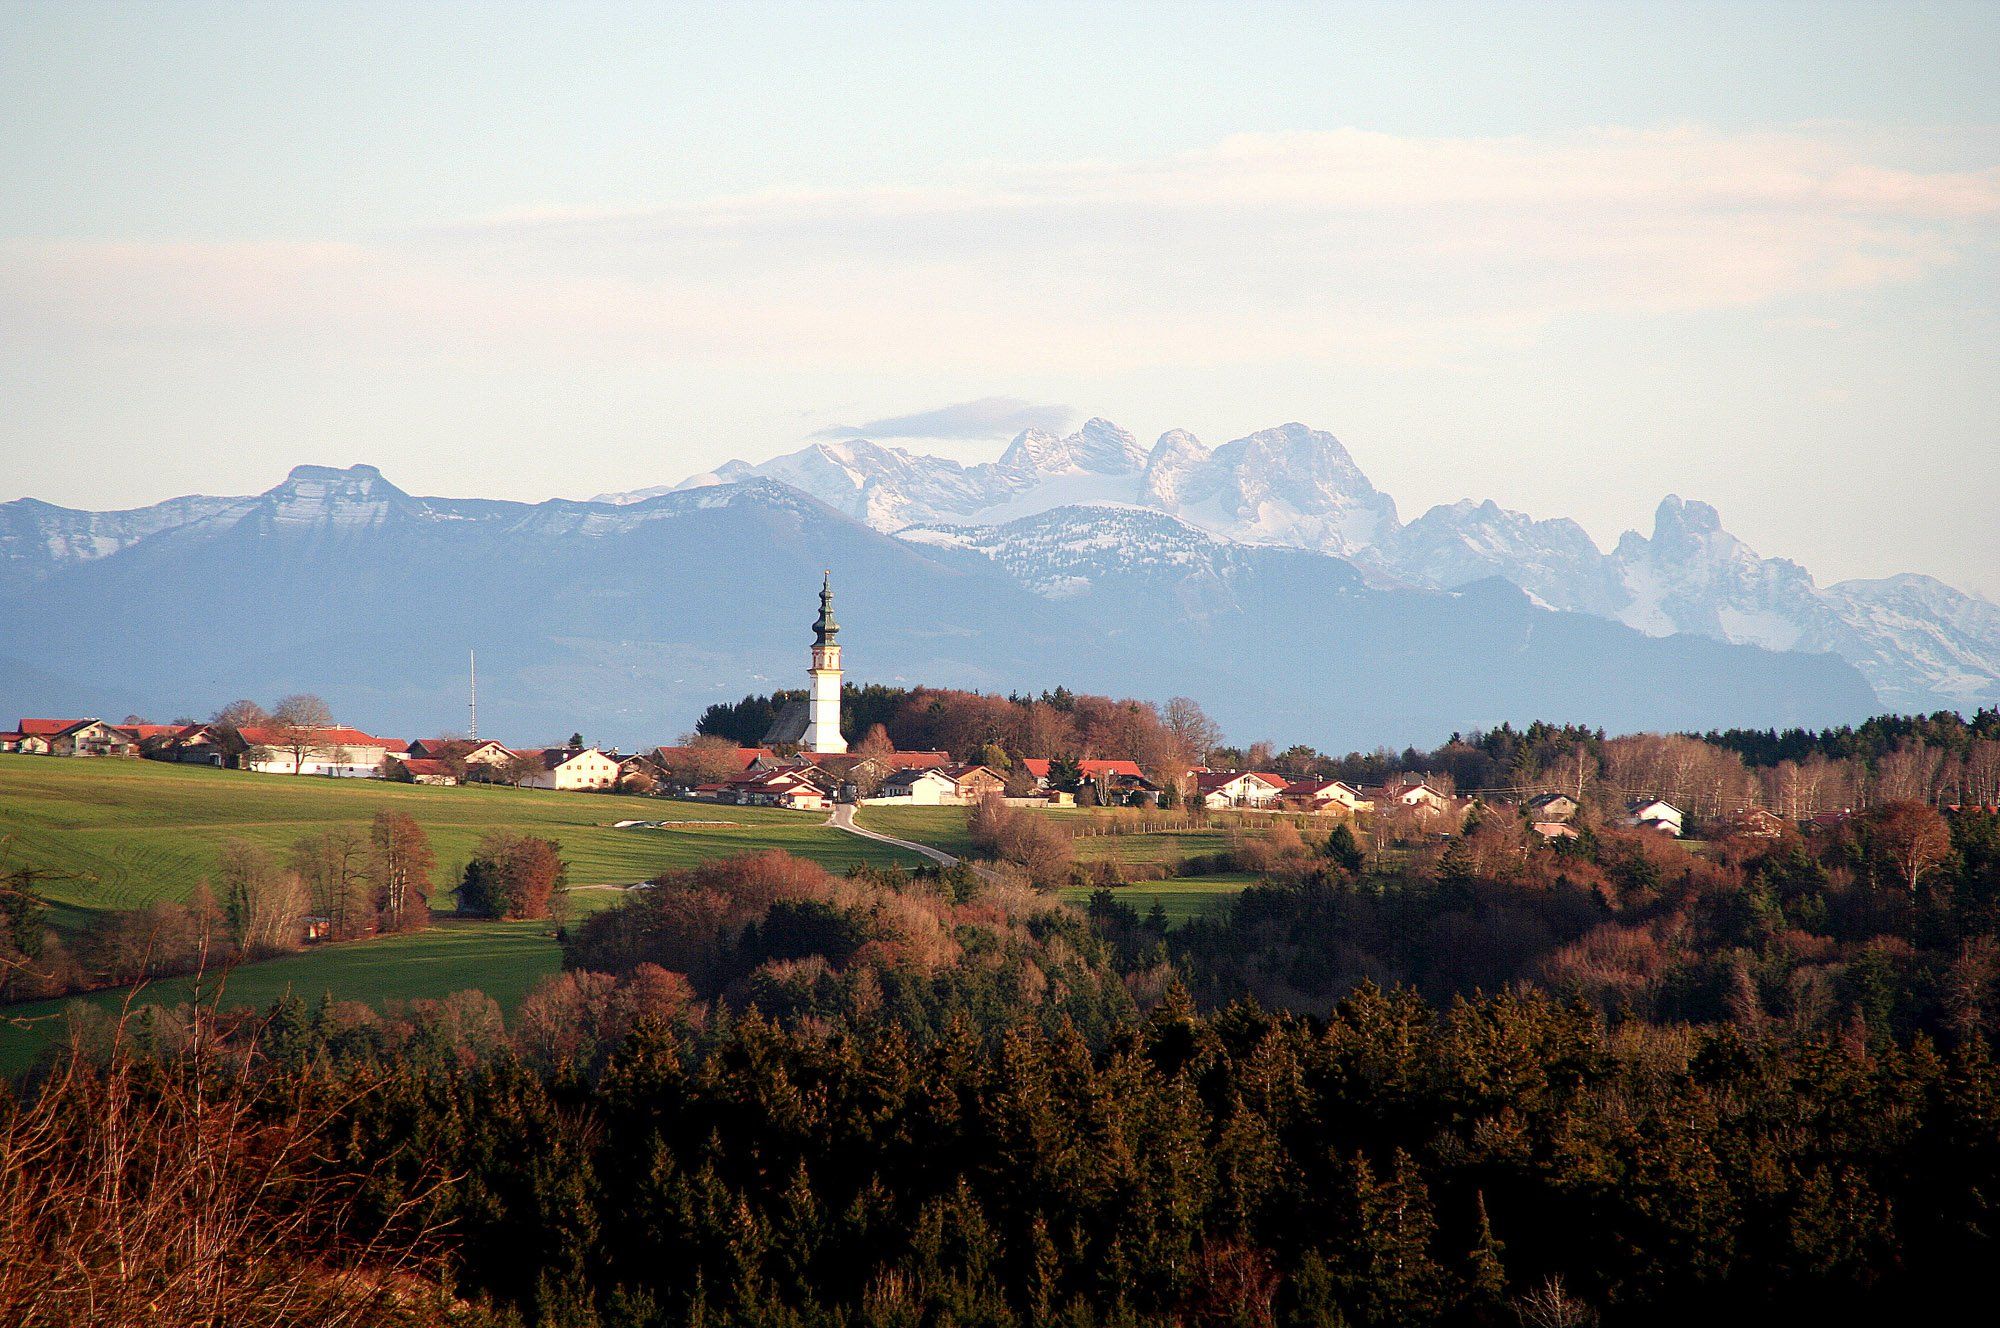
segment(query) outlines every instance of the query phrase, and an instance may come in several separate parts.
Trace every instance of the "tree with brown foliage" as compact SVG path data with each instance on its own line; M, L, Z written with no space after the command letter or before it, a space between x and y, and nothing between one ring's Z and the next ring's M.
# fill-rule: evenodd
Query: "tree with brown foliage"
M291 849L290 866L304 883L314 912L328 919L333 938L345 939L372 934L376 927L375 910L368 879L370 848L368 838L352 826L332 826L297 839Z
M567 868L560 856L560 843L543 838L498 830L487 833L479 842L474 858L467 865L457 893L461 912L501 919L539 919L551 917L555 896L567 893Z
M305 885L296 872L282 868L265 849L236 839L222 845L217 872L223 908L239 948L253 955L295 951L301 943L303 920L311 906Z
M1862 831L1871 846L1883 855L1895 872L1900 882L1913 897L1922 880L1948 860L1953 848L1949 828L1942 817L1931 806L1909 801L1896 801L1874 808L1864 817Z
M407 931L428 927L430 920L429 898L436 861L428 836L412 815L383 808L377 811L370 833L371 852L367 874L374 890L374 904L384 931Z
M271 732L264 746L267 751L288 756L292 763L292 774L300 774L306 757L324 750L320 732L334 724L332 713L326 703L316 695L301 693L282 697L272 708L266 726Z

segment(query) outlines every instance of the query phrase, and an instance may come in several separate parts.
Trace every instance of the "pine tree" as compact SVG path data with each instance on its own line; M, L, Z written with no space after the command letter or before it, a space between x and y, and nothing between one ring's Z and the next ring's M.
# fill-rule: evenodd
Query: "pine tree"
M1466 1299L1476 1305L1489 1307L1498 1305L1505 1297L1506 1279L1503 1262L1504 1244L1493 1234L1483 1191L1475 1195L1476 1212L1474 1241L1466 1260L1462 1277Z

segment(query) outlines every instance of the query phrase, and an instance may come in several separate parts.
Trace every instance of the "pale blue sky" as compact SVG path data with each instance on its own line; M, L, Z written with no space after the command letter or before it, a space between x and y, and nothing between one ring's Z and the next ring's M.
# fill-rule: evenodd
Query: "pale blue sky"
M800 446L816 430L1002 395L1116 419L1146 440L1177 425L1214 442L1294 418L1336 432L1405 514L1468 495L1581 521L1606 544L1671 490L1717 503L1732 530L1831 579L1920 569L1999 598L2000 360L2000 5L792 6L102 6L8 3L0 13L0 494L97 507L267 487L298 461L372 461L409 490L530 498L638 487ZM998 444L960 441L935 448L974 458Z

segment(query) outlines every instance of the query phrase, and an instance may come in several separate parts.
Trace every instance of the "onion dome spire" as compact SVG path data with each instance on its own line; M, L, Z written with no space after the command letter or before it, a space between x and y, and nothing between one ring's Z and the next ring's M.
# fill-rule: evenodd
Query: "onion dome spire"
M826 573L821 593L819 615L814 625L816 645L828 645L833 644L839 628L834 618L830 582L830 569Z

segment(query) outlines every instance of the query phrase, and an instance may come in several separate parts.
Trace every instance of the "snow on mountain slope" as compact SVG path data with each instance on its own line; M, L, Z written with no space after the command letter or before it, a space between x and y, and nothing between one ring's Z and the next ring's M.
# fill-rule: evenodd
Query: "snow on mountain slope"
M857 438L824 441L755 465L737 460L676 485L535 505L410 498L369 468L300 467L276 491L248 498L188 497L129 512L84 513L25 499L0 505L0 589L33 585L61 571L161 538L206 538L244 522L257 529L357 530L386 522L439 522L486 518L613 537L627 528L620 513L676 495L747 483L774 484L811 497L881 533L954 525L1006 526L1058 509L1098 525L1111 537L1133 539L1149 513L1242 545L1283 546L1342 556L1378 579L1443 591L1497 576L1549 607L1598 615L1658 637L1684 633L1770 649L1835 653L1859 667L1888 706L1918 710L2000 705L2000 608L1922 576L1819 587L1806 569L1786 559L1764 557L1724 529L1715 508L1673 496L1660 503L1651 536L1630 532L1607 554L1572 520L1540 520L1471 500L1434 508L1404 527L1390 496L1376 489L1335 436L1296 423L1260 431L1211 449L1185 430L1168 430L1148 451L1116 424L1094 418L1067 436L1025 430L993 461L972 465Z
M1915 709L1937 706L1967 711L2000 705L2000 607L1981 597L1967 594L1925 575L1903 574L1884 579L1838 582L1821 592L1844 629L1830 646L1858 665L1888 703Z
M1162 588L1214 573L1231 558L1232 543L1171 516L1139 507L1069 506L1042 511L998 525L942 525L911 527L898 533L899 538L918 545L976 553L996 563L1018 583L1044 598L1065 599L1084 594L1106 578L1145 579Z
M1148 477L1148 497L1156 504L1202 527L1242 541L1279 544L1341 554L1352 554L1394 534L1399 524L1393 499L1377 490L1333 435L1294 423L1254 433L1218 447L1203 460L1197 460L1186 435L1164 437L1155 449L1170 448L1170 455Z
M1600 549L1578 523L1564 518L1537 521L1522 513L1505 510L1490 500L1481 503L1467 500L1434 508L1381 542L1371 551L1380 562L1418 584L1448 589L1490 576L1501 576L1550 606L1618 617L1631 596Z
M28 498L0 504L0 586L29 583L43 578L58 568L107 557L154 534L213 516L251 500L235 498L188 496L137 509L107 512L89 512L60 507Z
M1658 640L1602 617L1537 608L1526 594L1492 577L1452 592L1375 584L1345 558L1290 547L1228 540L1161 511L1125 506L1055 508L997 526L937 525L909 528L898 536L944 558L997 566L1016 584L1089 620L1103 642L1184 670L1197 662L1229 679L1210 699L1225 724L1238 723L1236 712L1294 709L1347 733L1430 730L1446 715L1591 714L1645 715L1645 726L1688 726L1693 715L1756 714L1758 723L1818 722L1874 703L1869 689L1852 667L1832 657L1769 652L1683 635Z

